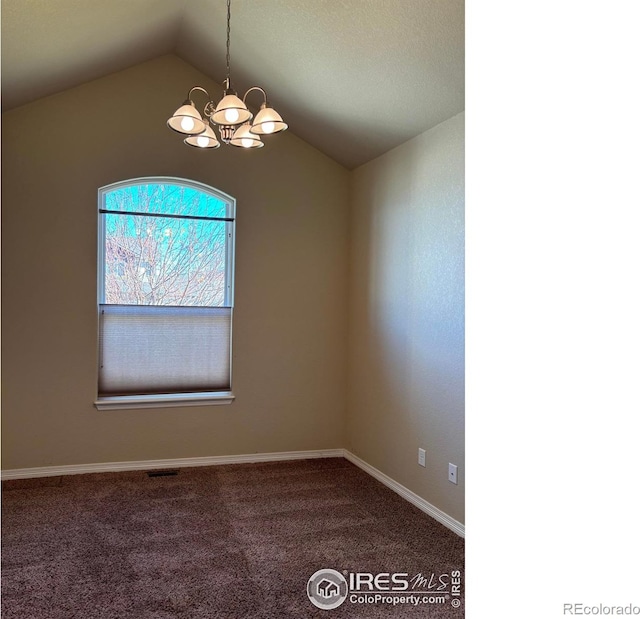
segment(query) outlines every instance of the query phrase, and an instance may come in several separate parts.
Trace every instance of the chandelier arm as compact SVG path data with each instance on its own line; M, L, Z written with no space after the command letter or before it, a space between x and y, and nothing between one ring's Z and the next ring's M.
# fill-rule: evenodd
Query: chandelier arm
M211 99L209 93L203 87L197 86L193 86L189 91L187 99L191 100L191 96L194 91L199 91L205 93L207 97L209 100Z
M211 101L208 101L203 110L203 115L207 117L211 123L212 121L212 117L215 111L215 107L216 107L214 102L210 100Z
M265 90L260 87L254 86L247 90L243 97L243 101L246 105L246 99L249 93L254 90L259 90L263 95L264 99L264 103L266 106L267 102L267 96Z

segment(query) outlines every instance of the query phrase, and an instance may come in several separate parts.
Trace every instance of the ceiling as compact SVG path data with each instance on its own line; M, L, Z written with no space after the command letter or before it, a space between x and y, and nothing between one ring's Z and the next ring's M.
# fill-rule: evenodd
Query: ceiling
M464 0L231 0L231 85L241 94L252 85L261 86L294 133L351 170L464 110ZM3 111L172 52L220 84L225 78L226 0L2 0L2 97ZM187 93L176 93L180 101Z

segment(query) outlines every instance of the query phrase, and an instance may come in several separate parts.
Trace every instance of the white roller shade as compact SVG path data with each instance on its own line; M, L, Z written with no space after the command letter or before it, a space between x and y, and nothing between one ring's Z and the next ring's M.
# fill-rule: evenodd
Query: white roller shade
M99 396L110 396L144 394L212 392L230 390L230 364L232 307L195 307L115 305L100 305L100 339Z

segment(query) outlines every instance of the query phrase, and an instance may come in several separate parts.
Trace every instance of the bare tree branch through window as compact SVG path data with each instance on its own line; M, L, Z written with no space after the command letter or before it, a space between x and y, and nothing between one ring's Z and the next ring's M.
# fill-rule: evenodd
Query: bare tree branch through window
M226 270L228 233L226 221L209 220L203 217L224 217L224 204L214 198L188 188L168 185L143 185L112 192L105 218L104 295L106 304L193 306L220 306L225 304Z

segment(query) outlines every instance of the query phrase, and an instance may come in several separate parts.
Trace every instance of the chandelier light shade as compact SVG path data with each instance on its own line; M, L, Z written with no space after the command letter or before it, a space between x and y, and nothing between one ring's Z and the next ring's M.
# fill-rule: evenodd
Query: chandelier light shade
M259 148L265 146L259 135L253 133L251 125L247 123L238 128L235 132L230 142L232 145L247 148Z
M182 106L177 109L173 116L169 119L167 123L170 128L177 132L188 135L199 134L206 130L207 126L203 120L201 115L195 107L192 101L188 99Z
M254 119L251 131L254 133L261 135L266 135L276 133L287 129L288 125L284 123L281 117L273 108L266 107L266 102L262 104L261 109Z
M216 104L205 89L199 86L192 87L183 103L166 123L172 130L187 136L183 141L189 146L205 149L216 149L222 143L248 149L261 148L264 144L260 136L273 134L286 130L288 126L277 112L269 105L266 93L262 88L255 86L248 89L241 100L231 88L230 69L230 6L231 0L227 0L226 78L224 82L224 97ZM262 93L263 99L260 110L254 119L246 104L247 96L254 90ZM191 100L194 92L203 92L208 98L201 114ZM216 126L220 136L219 140L214 130Z
M217 148L221 145L211 126L207 126L204 131L196 135L191 135L184 139L185 144L198 148L212 149Z
M252 115L243 101L233 94L227 94L217 105L213 114L211 117L214 123L220 125L233 126L251 119Z

